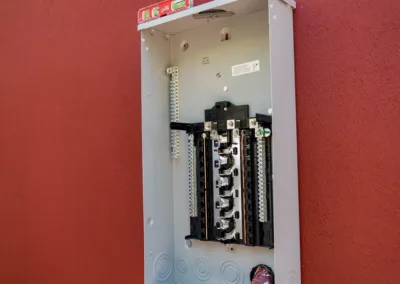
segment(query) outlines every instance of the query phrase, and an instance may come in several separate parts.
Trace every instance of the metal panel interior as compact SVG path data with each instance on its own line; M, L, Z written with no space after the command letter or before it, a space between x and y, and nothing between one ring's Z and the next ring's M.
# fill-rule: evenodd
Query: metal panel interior
M224 20L212 21L198 29L167 37L163 33L155 31L144 31L142 35L143 39L142 58L143 96L142 100L144 203L145 229L145 271L146 283L178 283L182 284L219 283L242 283L248 281L249 273L253 266L262 263L274 266L274 251L266 248L253 248L242 246L226 246L219 243L206 243L193 241L190 248L184 238L189 233L189 214L187 136L184 132L180 134L180 159L174 160L170 157L168 76L165 71L168 66L179 66L180 107L180 122L204 122L204 110L213 107L215 102L227 100L237 105L249 104L251 116L257 112L266 114L271 106L270 66L268 24L268 11L264 10L249 15L239 16ZM245 75L233 77L231 67L235 65L260 60L260 71ZM230 28L231 40L221 42L221 32L225 28ZM188 49L182 48L184 42L188 44Z
M142 149L143 184L144 226L144 249L145 283L155 283L156 279L161 281L165 280L173 283L171 279L174 253L174 230L172 169L169 138L169 80L165 70L169 65L170 52L169 43L159 35L152 36L144 32L142 39L143 43L142 50ZM161 275L158 271L167 264L166 272ZM155 272L153 275L153 267L155 267Z

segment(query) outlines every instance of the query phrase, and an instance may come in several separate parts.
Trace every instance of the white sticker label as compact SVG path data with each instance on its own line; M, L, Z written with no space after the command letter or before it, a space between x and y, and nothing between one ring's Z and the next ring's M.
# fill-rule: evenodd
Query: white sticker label
M259 60L255 60L257 61L248 62L246 63L233 66L232 67L232 76L239 76L243 75L260 71L260 64Z

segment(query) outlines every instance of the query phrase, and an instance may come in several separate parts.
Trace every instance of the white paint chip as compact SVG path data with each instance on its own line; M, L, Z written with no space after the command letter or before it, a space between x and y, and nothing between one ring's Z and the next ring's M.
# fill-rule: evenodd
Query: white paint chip
M259 60L257 60L255 61L249 62L233 66L232 67L232 76L239 76L256 72L259 72L260 70L260 64Z

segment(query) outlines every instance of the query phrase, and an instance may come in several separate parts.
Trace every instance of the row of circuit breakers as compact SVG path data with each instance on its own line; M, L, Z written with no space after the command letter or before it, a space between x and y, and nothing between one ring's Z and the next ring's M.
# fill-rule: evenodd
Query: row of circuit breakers
M177 130L186 131L188 138L189 180L190 234L185 238L203 241L214 241L226 244L240 244L248 246L257 246L273 248L274 242L273 210L271 129L272 117L268 115L256 114L255 118L249 118L249 105L236 106L229 102L225 101L216 103L213 108L205 111L205 122L197 123L191 123L171 122L171 130L178 136Z

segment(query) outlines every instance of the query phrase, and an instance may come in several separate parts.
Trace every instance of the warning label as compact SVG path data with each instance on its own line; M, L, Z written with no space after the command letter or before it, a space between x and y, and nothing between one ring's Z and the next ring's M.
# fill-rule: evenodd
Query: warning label
M257 60L255 61L249 62L233 66L232 67L232 76L239 76L260 71L260 64L259 60Z

